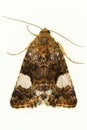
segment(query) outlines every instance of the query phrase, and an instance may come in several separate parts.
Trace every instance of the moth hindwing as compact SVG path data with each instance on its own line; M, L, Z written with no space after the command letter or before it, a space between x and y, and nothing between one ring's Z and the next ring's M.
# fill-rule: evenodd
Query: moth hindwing
M33 107L43 103L54 107L58 106L69 107L75 107L77 102L77 100L73 85L69 73L64 57L60 48L57 42L51 36L49 31L45 28L43 29L42 29L40 33L31 43L27 50L21 69L15 86L10 102L12 107L17 108L29 107Z

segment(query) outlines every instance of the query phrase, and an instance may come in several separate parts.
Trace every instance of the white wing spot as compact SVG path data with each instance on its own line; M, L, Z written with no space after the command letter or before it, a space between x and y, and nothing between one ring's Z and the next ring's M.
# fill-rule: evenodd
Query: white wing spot
M17 83L16 84L17 86L21 85L22 87L27 89L31 86L31 82L30 77L21 73L20 72Z
M52 90L50 90L46 91L47 96L48 95L51 95L52 94Z
M70 73L65 73L67 74L61 75L59 77L57 83L56 83L59 88L62 88L67 86L68 85L72 87L72 83L71 78L69 74Z
M36 90L36 95L39 96L42 94L44 94L44 91L40 91Z

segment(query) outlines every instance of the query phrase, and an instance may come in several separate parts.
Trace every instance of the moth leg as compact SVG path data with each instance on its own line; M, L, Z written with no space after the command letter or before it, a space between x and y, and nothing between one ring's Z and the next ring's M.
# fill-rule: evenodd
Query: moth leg
M28 49L28 47L25 48L19 52L17 53L12 54L14 53L11 53L7 52L7 54L12 55L12 56L19 55Z
M63 47L59 42L58 44L63 54L64 55L72 62L78 64L82 64L84 63L74 61L67 55Z

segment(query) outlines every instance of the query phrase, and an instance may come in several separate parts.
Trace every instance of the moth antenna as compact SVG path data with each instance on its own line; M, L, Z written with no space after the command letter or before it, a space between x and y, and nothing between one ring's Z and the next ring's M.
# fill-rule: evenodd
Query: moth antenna
M27 29L29 33L35 36L36 36L38 35L33 33L29 30L28 26L30 25L27 25Z
M13 56L18 55L22 53L29 48L27 46L26 48L19 52L14 54L8 52L6 53Z
M39 26L32 23L27 22L22 20L11 18L6 16L2 16L5 18L16 21L21 22L32 25L40 29L41 30L43 29Z
M61 34L55 31L51 30L50 31L58 35L68 41L72 44L79 47L83 47L85 46L81 46L76 44L69 39L64 36Z
M82 64L84 63L74 61L70 58L68 57L64 49L60 43L58 43L59 46L63 54L72 62L76 64Z

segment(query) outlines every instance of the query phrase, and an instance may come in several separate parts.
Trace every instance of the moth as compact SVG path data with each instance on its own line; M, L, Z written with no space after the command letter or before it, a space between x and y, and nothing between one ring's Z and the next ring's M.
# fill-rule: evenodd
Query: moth
M20 71L16 84L14 88L10 102L11 106L14 108L37 107L35 106L37 106L43 103L44 103L49 106L56 107L60 106L65 107L72 108L70 107L75 107L77 103L77 100L74 88L68 69L64 56L65 55L67 56L62 47L60 43L55 41L55 40L51 35L49 30L45 28L40 30L40 32L30 44L27 48L27 51L24 58Z

